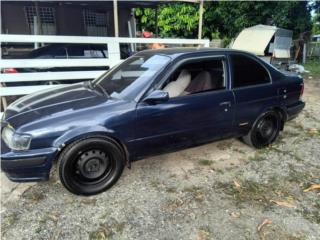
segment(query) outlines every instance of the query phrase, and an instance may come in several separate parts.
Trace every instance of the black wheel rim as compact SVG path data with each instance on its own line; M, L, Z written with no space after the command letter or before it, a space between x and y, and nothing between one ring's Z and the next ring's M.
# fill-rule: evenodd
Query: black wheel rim
M254 138L254 142L256 142L258 146L264 146L268 145L273 142L277 135L279 127L279 123L277 117L273 115L267 115L260 119L257 124L255 130Z
M96 148L88 149L81 151L79 151L77 155L73 158L72 164L70 166L71 177L73 181L77 184L84 185L93 185L98 184L105 181L109 176L111 176L113 171L115 167L115 163L112 155L108 153L102 149Z

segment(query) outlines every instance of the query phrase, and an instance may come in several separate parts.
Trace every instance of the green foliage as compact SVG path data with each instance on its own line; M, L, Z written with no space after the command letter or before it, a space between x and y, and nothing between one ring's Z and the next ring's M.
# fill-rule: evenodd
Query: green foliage
M193 4L183 3L172 3L167 5L163 5L159 8L158 23L159 33L161 37L193 37L197 34L198 28L197 30L199 16L198 15L198 10ZM155 9L141 8L135 9L135 15L139 18L140 28L150 31L155 32Z
M276 2L258 1L247 1L243 2L237 1L204 1L203 30L203 37L211 39L216 38L224 39L225 42L230 42L230 38L234 38L243 28L249 27L258 24L269 24L293 30L295 36L302 32L311 30L312 26L310 12L311 7L317 6L308 4L308 2L292 1L280 1ZM196 38L198 31L198 4L184 3L173 3L160 5L158 15L158 21L159 33L161 37L177 37ZM155 32L155 9L145 9L139 8L135 10L135 14L138 19L139 28Z
M310 31L312 27L310 10L308 6L308 2L298 1L287 2L283 2L279 1L281 2L277 2L277 11L274 11L273 15L273 18L275 25L284 28L290 29L294 31L294 35L296 36L300 33L308 31Z
M305 69L309 71L310 71L310 73L306 73L303 75L308 76L320 76L320 68L319 59L308 59L306 63L304 65Z
M312 22L312 30L313 34L320 34L320 12L318 13L313 17Z
M136 8L135 11L135 16L137 17L139 25L140 28L143 29L150 31L155 31L155 13L154 9L146 8Z

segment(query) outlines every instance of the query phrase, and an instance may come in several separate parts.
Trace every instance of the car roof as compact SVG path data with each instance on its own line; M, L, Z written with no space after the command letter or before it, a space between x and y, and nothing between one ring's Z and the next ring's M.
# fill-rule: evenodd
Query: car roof
M157 49L145 50L138 53L137 56L146 56L158 54L164 55L168 56L172 58L176 58L184 55L191 54L197 54L195 55L201 54L199 55L206 53L218 54L225 53L244 53L250 55L254 55L244 51L231 49L223 48L219 48L199 47L181 47L179 48L169 48Z

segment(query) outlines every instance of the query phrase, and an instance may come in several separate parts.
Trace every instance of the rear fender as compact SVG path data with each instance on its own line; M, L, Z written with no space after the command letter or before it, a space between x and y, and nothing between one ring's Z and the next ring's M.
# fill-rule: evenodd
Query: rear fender
M281 121L281 123L280 130L282 131L284 127L284 124L287 118L287 115L285 106L277 105L279 106L269 106L263 109L262 109L260 113L256 119L256 120L260 118L263 114L269 111L274 111L278 113L280 117Z

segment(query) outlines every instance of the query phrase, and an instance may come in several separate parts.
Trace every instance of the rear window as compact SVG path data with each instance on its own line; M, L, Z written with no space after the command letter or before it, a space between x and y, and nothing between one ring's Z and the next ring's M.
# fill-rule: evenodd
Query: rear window
M255 85L260 84L269 83L270 81L270 77L268 71L259 63L253 59L243 55L237 54L232 54L231 57L232 64L233 78L233 87L235 88Z

